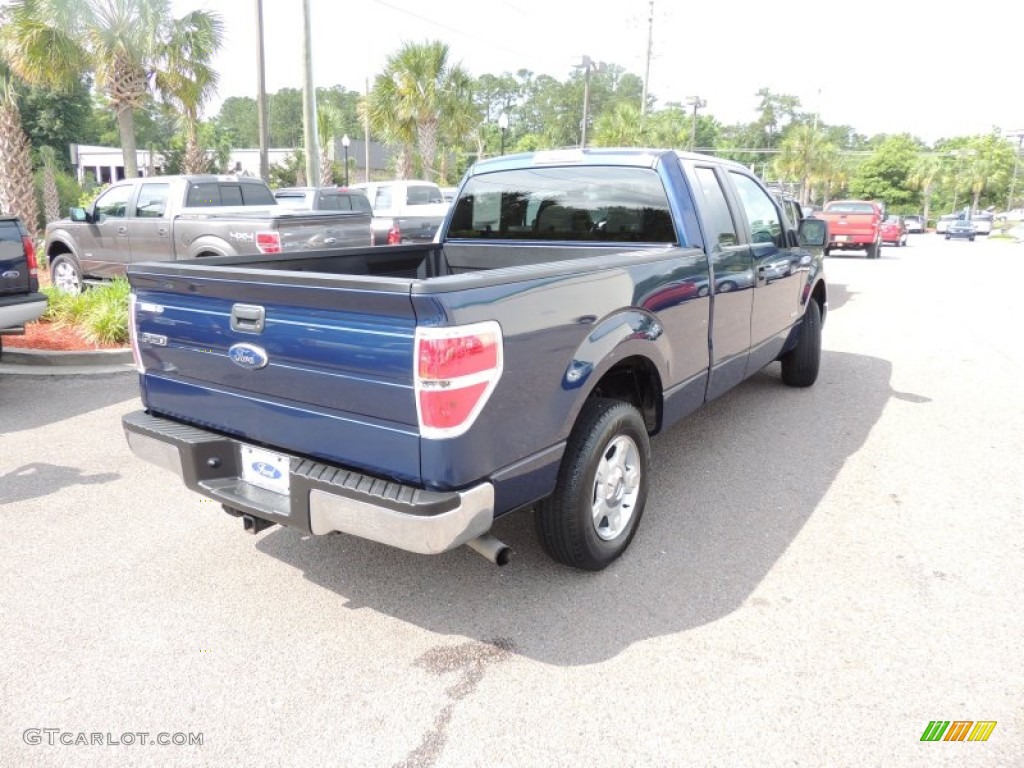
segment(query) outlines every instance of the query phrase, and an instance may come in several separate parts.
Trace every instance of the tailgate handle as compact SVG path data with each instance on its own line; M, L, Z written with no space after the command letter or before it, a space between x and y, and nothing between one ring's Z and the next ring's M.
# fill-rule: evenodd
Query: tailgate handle
M232 330L247 333L262 333L265 326L265 308L257 305L235 304L232 307L230 324Z

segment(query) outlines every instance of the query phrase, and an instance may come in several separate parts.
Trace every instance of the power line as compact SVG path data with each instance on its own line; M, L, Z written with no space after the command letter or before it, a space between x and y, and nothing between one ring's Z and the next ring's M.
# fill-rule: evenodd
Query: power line
M381 0L371 0L376 4L406 15L421 21L475 41L479 41L481 36L472 34L439 22L430 18ZM511 49L497 43L492 40L487 40L488 47L500 49L508 53L522 57L528 56L524 52Z

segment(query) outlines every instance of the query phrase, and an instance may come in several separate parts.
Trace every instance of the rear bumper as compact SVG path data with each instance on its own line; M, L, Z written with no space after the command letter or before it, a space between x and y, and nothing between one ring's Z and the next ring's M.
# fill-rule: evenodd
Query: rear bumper
M0 297L0 329L18 327L35 320L43 314L47 307L47 298L45 294L39 293L30 293L7 297Z
M434 492L404 485L287 454L290 491L287 495L266 490L242 479L242 441L140 411L125 415L121 421L130 447L138 457L177 474L190 489L234 509L316 535L341 532L421 554L434 554L453 549L489 531L494 518L494 489L491 483L483 483L458 492Z

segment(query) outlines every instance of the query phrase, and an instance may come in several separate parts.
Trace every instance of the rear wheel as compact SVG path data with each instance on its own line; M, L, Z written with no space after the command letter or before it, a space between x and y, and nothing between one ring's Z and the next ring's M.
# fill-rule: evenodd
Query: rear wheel
M879 257L879 252L880 246L877 242L870 245L866 248L866 255L868 259L875 259Z
M635 534L646 502L650 456L650 443L643 417L632 404L612 399L593 398L586 401L569 439L559 472L557 486L552 496L539 503L535 511L535 524L540 541L552 558L568 566L595 571L605 568L625 551Z
M73 257L68 254L60 254L54 258L51 264L51 281L57 289L64 293L75 295L80 294L83 289L83 280L81 268Z
M782 378L785 384L794 387L808 387L814 384L819 373L821 349L821 318L820 307L812 298L807 305L803 319L799 341L795 347L781 358L782 370Z

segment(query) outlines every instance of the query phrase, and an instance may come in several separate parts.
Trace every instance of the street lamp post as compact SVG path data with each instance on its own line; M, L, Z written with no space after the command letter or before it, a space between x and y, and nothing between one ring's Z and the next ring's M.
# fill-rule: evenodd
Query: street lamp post
M686 104L693 106L693 116L691 128L691 134L689 150L693 152L695 145L697 118L698 109L703 108L707 105L707 102L698 96L692 96L687 99Z
M505 144L506 132L509 126L509 116L504 112L499 115L498 121L498 125L500 129L501 138L500 141L500 154L505 155Z
M347 188L349 184L349 173L348 152L350 144L350 138L346 133L341 139L344 152L344 184Z

